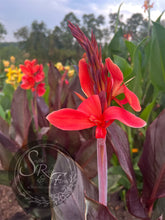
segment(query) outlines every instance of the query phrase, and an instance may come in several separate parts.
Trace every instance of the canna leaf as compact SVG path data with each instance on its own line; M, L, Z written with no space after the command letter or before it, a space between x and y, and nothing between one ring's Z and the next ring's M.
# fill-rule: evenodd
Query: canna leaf
M126 197L127 205L129 212L133 215L139 218L143 219L147 219L147 215L140 201L136 184L135 176L132 164L131 159L130 151L127 137L125 133L117 124L113 123L107 130L108 130L107 137L111 142L111 146L113 149L115 153L122 168L126 174L131 184L131 186L127 193Z
M50 88L49 93L49 103L50 111L55 110L53 109L58 109L59 98L58 89L59 81L61 77L60 73L54 66L52 63L50 63L48 73L48 83Z
M49 113L49 109L44 100L42 97L37 97L37 103L38 117L38 121L39 125L41 128L44 127L48 127L49 125L48 121L46 119L47 114Z
M91 199L86 196L85 199L86 208L85 215L85 219L91 220L95 219L96 220L117 220L108 209L107 207Z
M140 159L139 164L140 169L143 175L143 192L142 196L143 202L148 210L148 211L152 211L153 203L154 205L155 200L161 197L165 197L165 138L164 134L165 126L165 110L163 110L159 116L152 123L147 130L145 144L144 142L143 152Z
M117 64L121 70L124 76L124 78L128 77L132 72L132 68L130 64L123 58L119 56L115 55L114 56L114 60L115 64Z
M11 129L13 134L11 134L12 138L14 138L20 146L21 146L27 143L28 133L32 117L30 113L28 101L26 93L26 90L24 90L19 87L18 87L16 91L14 92L11 109L11 118L12 116Z
M98 191L96 186L91 183L89 179L88 179L79 165L73 161L70 157L59 152L58 155L54 168L51 175L50 184L50 192L49 192L51 200L52 201L54 205L52 210L53 214L53 219L60 220L68 219L77 220L81 220L85 219L85 195L86 195L94 200L98 200ZM56 176L59 172L62 176L61 171L66 173L66 176L64 173L63 179L64 179L61 183L56 181ZM57 195L61 195L62 193L63 197L57 197ZM69 184L70 188L67 188Z
M151 43L150 60L149 66L150 70L150 74L151 80L154 86L156 86L159 90L164 91L165 91L165 37L164 39L165 32L165 28L158 23L154 22L153 23Z

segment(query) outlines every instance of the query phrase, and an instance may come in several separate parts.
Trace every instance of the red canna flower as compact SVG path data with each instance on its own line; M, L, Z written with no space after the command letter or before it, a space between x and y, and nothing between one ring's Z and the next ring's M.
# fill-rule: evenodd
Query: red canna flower
M33 61L27 60L25 60L24 65L20 65L20 68L24 74L23 78L22 76L22 81L21 88L26 89L31 89L32 92L37 91L35 92L39 95L37 96L42 96L45 92L45 87L44 89L45 83L41 82L44 80L45 75L43 71L43 65L41 64L37 64L37 60L35 59L31 60Z
M109 107L105 109L102 113L102 109L100 99L98 95L92 95L81 103L77 110L66 108L56 111L52 113L47 116L48 121L56 127L65 130L80 130L93 127L96 126L96 138L105 138L106 134L106 129L114 120L118 120L127 125L131 127L143 127L145 124L145 122L131 113L122 108L114 106Z
M110 58L105 59L105 64L102 63L101 51L98 47L94 36L92 33L91 41L86 37L84 33L80 30L78 26L75 26L69 21L69 27L73 35L85 50L86 54L79 62L79 76L81 87L87 99L77 93L76 93L83 102L79 106L77 110L66 108L50 113L47 117L48 121L56 127L65 130L80 130L93 127L96 127L95 135L97 139L97 158L98 162L99 196L99 202L105 205L107 204L107 157L105 140L106 138L106 128L112 124L114 120L118 120L128 126L138 128L146 125L145 121L124 109L124 105L127 103L136 111L140 111L141 109L139 101L136 95L128 89L123 80L123 74L117 65L113 63ZM124 93L124 99L120 100L117 96ZM112 106L112 100L113 100L120 106Z

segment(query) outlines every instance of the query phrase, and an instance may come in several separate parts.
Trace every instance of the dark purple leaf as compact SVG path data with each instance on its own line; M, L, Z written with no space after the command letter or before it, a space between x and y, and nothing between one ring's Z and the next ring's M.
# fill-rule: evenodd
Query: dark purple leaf
M75 101L76 105L76 107L78 107L82 101L81 101L79 97L75 94L74 93L75 92L79 93L81 96L85 97L84 93L83 93L80 85L80 81L78 76L76 76L70 84L69 87L71 91L73 91L73 97Z
M59 82L61 78L61 74L60 73L57 69L57 68L54 67L53 63L50 63L50 64L48 72L48 83L50 88L49 93L49 103L50 111L57 110L59 107L60 98L59 89Z
M165 137L164 133L165 129L165 109L153 122L148 128L147 131L146 135L146 139L144 143L143 152L140 159L139 164L140 169L143 175L143 189L142 198L144 203L149 211L150 212L152 211L152 207L156 199L161 197L165 197Z
M56 220L72 219L73 220L84 220L85 218L86 205L85 202L85 195L86 195L94 200L98 200L98 191L96 186L91 183L89 179L88 179L79 165L74 162L71 158L61 153L59 153L57 159L55 166L51 175L50 184L50 193L51 201L52 199L54 205L53 209L53 213ZM61 182L57 182L60 178ZM60 173L60 176L56 175Z
M49 112L49 108L46 104L43 98L41 97L37 97L37 103L38 117L38 121L40 128L44 127L48 127L49 125L49 123L47 119L46 120L46 116L47 116Z
M143 219L147 219L147 215L140 201L136 184L135 176L131 160L129 145L126 133L124 132L122 128L117 125L118 124L113 123L107 130L108 130L107 139L109 139L109 143L111 143L111 146L108 147L112 147L117 157L122 168L126 174L131 184L131 188L128 191L126 196L127 204L128 209L131 214L139 218Z
M92 138L88 141L85 140L81 145L78 152L76 152L75 160L76 160L83 169L86 174L87 175L89 179L94 178L97 174L97 151L96 142L96 138Z
M30 113L28 101L26 93L26 90L24 90L19 87L18 87L16 91L14 92L11 109L11 114L12 120L11 124L12 138L14 138L20 146L21 146L27 143L29 127L32 119L32 117Z
M8 136L9 128L9 126L7 122L1 117L0 118L0 131L2 132L7 136Z
M57 128L53 126L51 126L49 131L48 132L47 137L48 135L48 140L51 141L56 142L63 146L63 147L67 149L72 156L73 157L75 157L76 152L78 151L81 145L80 136L78 131L64 131Z
M0 131L0 160L4 169L7 170L8 170L11 158L12 158L12 152L16 152L19 148L19 147L15 142L10 139L9 138L8 136Z
M16 152L19 148L19 147L14 141L10 139L4 134L0 131L0 142L3 146L5 148L12 152Z
M69 85L65 83L65 80L67 76L65 72L63 75L52 65L54 64L50 64L48 74L48 81L50 89L49 92L49 102L50 112L54 110L57 110L62 108L71 107L75 107L75 101L73 97L73 93L70 88L69 90Z
M85 200L86 208L85 215L85 219L92 220L117 220L110 212L107 207L91 199L86 196Z

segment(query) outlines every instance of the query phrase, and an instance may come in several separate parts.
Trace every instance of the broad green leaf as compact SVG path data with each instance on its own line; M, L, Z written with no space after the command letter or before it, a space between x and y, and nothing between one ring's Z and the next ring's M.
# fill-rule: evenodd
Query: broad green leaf
M5 112L1 105L0 106L0 117L2 117L5 121Z
M12 86L8 84L5 84L3 89L3 93L0 98L0 105L2 105L3 109L6 110L11 108L11 103L13 95L14 90Z
M137 46L137 44L136 46L133 42L125 40L125 43L128 51L130 55L131 59L133 59L133 57L135 50Z
M141 48L148 38L145 38L139 43L134 51L133 58L132 63L133 61L133 70L131 76L135 78L130 82L129 81L129 86L131 90L132 91L137 95L140 100L141 100L143 94L142 90L143 80L142 75L143 77L143 53L141 49Z
M123 34L121 29L119 29L117 33L114 36L107 48L107 56L111 58L114 56L112 55L118 55L123 57L127 57L127 49L125 43L123 39Z
M165 36L165 28L158 23L153 22L152 35L151 42L150 61L149 65L150 69L150 75L152 83L160 90L163 91L165 91Z
M123 73L124 77L125 78L131 74L132 72L132 68L128 62L123 58L119 56L115 55L114 56L114 60L115 64L117 64Z
M130 186L129 181L126 176L126 175L121 167L122 166L113 166L108 169L108 191L112 193L113 192L118 191L124 186L128 186L129 184L129 187L125 187L128 189ZM124 182L123 180L124 178Z
M165 11L165 9L156 20L156 22L160 23L160 21Z
M146 121L148 121L149 118L153 108L155 104L155 98L152 102L147 105L140 115L140 119L141 118Z

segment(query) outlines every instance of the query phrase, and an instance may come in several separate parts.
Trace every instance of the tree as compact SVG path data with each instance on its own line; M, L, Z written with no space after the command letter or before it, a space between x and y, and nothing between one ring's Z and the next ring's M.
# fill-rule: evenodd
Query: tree
M29 28L25 26L21 28L14 33L14 35L17 39L21 39L20 44L21 48L23 49L30 54L30 58L37 58L39 61L44 62L46 61L48 52L48 39L49 31L48 31L44 22L33 21L30 28Z
M103 33L101 27L103 24L104 26L105 20L104 16L100 15L96 18L94 14L84 14L82 18L83 20L83 24L82 29L88 38L92 37L91 36L91 32L92 30L95 36L97 41L101 43L101 41L103 37Z
M42 22L38 23L37 21L33 21L33 23L31 25L31 32L29 37L27 41L27 46L31 56L33 58L37 57L41 62L45 62L47 56L48 50L48 41L47 39L48 35L48 31L44 22Z
M66 16L65 16L63 20L60 24L60 28L62 32L61 37L61 39L63 43L62 43L64 48L69 49L73 49L73 47L75 43L75 41L72 36L68 27L68 21L72 22L74 24L79 26L80 25L80 21L73 12L68 13Z
M109 18L110 28L111 34L115 34L116 30L120 29L120 27L123 31L125 28L125 24L126 23L122 22L123 16L121 13L118 18L118 13L111 13L109 14Z
M148 21L144 19L142 14L138 13L133 14L129 19L127 19L126 25L127 24L125 28L125 33L131 33L133 41L134 40L141 40L145 37L147 36L148 32Z
M19 29L15 32L14 31L14 36L17 40L21 40L20 39L25 41L26 40L28 39L29 35L29 30L27 26L25 26Z
M0 40L4 38L4 35L8 34L7 33L7 32L3 24L1 22L0 25Z
M60 24L62 31L64 31L69 30L68 25L68 21L72 22L74 25L78 25L79 26L80 25L80 21L73 12L71 12L66 15L65 16L63 20Z

